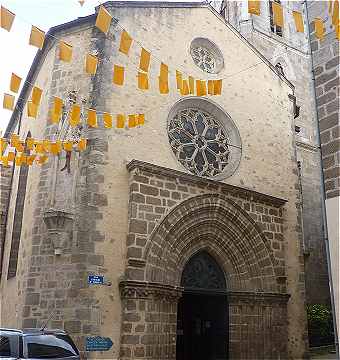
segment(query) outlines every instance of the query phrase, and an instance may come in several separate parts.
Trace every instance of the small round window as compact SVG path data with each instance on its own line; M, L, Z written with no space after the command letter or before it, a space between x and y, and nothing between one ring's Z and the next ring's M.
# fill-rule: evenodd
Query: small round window
M221 108L207 100L194 98L188 98L176 103L169 115L168 126L168 136L171 148L177 159L185 168L194 174L203 177L221 179L232 175L238 166L241 158L241 142L237 128L231 119Z
M217 73L221 71L223 67L223 57L221 52L217 46L209 40L204 38L196 38L191 42L190 51L191 56L196 65L204 71L210 73Z

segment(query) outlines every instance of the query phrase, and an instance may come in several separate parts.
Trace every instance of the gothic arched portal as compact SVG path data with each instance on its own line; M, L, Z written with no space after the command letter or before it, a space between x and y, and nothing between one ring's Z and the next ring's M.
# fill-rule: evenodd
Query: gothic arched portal
M224 273L213 257L205 251L200 251L191 257L185 266L182 275L181 284L184 289L183 297L179 300L177 314L177 337L176 360L219 360L228 358L228 346L229 342L228 335L228 307L226 291L226 283Z

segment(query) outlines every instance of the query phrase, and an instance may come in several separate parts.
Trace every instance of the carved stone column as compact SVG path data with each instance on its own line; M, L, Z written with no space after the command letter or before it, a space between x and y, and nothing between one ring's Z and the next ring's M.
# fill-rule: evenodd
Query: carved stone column
M69 243L71 240L70 236L70 232L73 227L73 214L62 211L53 209L48 209L50 210L45 211L43 218L48 230L49 235L52 241L54 248L55 255L61 255L63 250L69 247Z

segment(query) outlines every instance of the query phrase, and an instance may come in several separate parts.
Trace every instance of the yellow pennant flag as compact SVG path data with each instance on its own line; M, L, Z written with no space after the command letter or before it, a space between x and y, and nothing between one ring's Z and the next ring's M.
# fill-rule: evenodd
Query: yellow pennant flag
M71 62L72 58L73 49L72 45L69 44L63 41L60 41L59 46L59 59L62 61L67 62Z
M218 79L220 80L214 80L214 95L221 95L222 91L222 79Z
M50 140L46 139L42 141L43 146L46 153L50 152L50 147L51 143Z
M137 125L144 125L145 123L145 114L138 114L137 117Z
M195 81L193 77L191 76L189 76L189 90L190 94L195 94Z
M58 123L62 114L63 106L63 101L62 99L58 97L54 97L53 103L53 107L51 110L51 119L52 123Z
M315 34L318 39L322 40L324 38L325 30L323 20L320 18L316 18L314 19L315 29Z
M298 32L304 32L304 25L302 16L301 12L295 11L293 11L293 16L295 23L297 33Z
M15 159L15 164L16 166L20 166L26 164L27 164L27 157L26 155L21 153L22 154L17 154L16 158Z
M45 32L34 26L32 26L29 40L29 44L38 48L41 49L43 48L45 37Z
M98 127L97 121L97 117L96 110L92 109L88 109L88 117L87 122L88 126L93 127Z
M19 93L18 92L22 80L23 79L16 75L17 74L12 73L10 83L10 90L15 93Z
M106 10L104 6L100 6L96 20L95 26L104 33L105 33L106 35L109 30L112 19L112 17L108 11Z
M160 69L160 79L165 80L167 81L168 79L168 66L166 64L162 63L161 62Z
M207 95L206 82L201 80L196 80L196 92L197 96L203 96Z
M62 148L61 141L58 141L50 143L50 147L49 151L54 155L58 155L61 152Z
M73 142L71 141L64 141L63 143L63 147L66 152L71 152L73 149Z
M140 61L139 68L144 71L147 72L148 72L150 63L150 58L151 54L146 49L142 48L141 50Z
M123 30L121 36L119 51L127 55L128 55L132 42L133 39L130 36L125 30Z
M77 146L78 150L80 151L84 151L86 149L87 143L87 139L83 138L81 138L78 143Z
M36 155L30 155L28 156L27 157L27 165L31 165L29 166L33 165L33 163L36 157Z
M160 76L159 79L159 90L161 94L168 94L169 92L168 80L166 79L162 79Z
M273 20L274 24L278 26L283 27L284 23L283 18L283 10L282 6L278 3L274 2L271 2L272 6L273 14Z
M38 106L40 105L41 98L43 90L36 86L32 89L31 99L32 103Z
M116 127L119 128L124 128L125 124L125 115L121 114L118 114L116 120Z
M38 106L31 101L28 101L27 104L27 116L29 117L36 118L37 116L38 110Z
M177 70L176 71L176 80L177 88L179 91L182 87L182 73Z
M184 96L189 94L189 87L188 80L184 80L183 79L182 84L180 91L181 95Z
M12 147L16 147L19 142L20 144L20 139L18 135L16 134L11 134L10 145Z
M3 108L8 110L12 110L13 112L14 107L15 97L12 95L6 93L4 94L3 103Z
M75 127L80 123L80 119L81 109L79 105L74 104L72 107L72 108L69 115L69 123L71 127Z
M332 13L333 0L328 0L329 6L328 5L328 10L329 14L333 14Z
M46 163L48 160L48 156L44 155L43 156L39 156L39 158L37 160L38 164L42 165Z
M42 142L40 141L35 141L35 152L38 154L44 154L45 152L45 148Z
M27 150L28 150L32 151L34 147L34 142L35 144L34 138L27 138L26 141L26 146Z
M113 83L117 85L123 85L124 81L124 67L116 65L114 65Z
M4 138L0 138L0 155L2 155L6 148L7 148L8 144L6 139Z
M260 1L250 1L248 0L248 13L256 15L260 15Z
M7 156L7 158L9 162L13 162L15 158L15 153L13 152L9 152Z
M1 156L0 158L3 166L5 167L9 167L8 161L8 157L6 156Z
M1 11L0 18L0 27L8 31L8 32L11 30L15 16L16 15L4 7L2 5L1 8L0 13Z
M333 8L332 21L333 26L336 27L339 25L339 2L340 1L336 0L334 2Z
M147 90L149 89L148 74L146 73L138 72L138 88L142 90Z
M339 24L335 27L336 37L339 41L340 39L340 21Z
M89 54L86 57L86 64L85 69L86 67L86 72L91 75L94 75L96 72L97 71L98 59L95 55Z
M109 113L103 113L103 119L104 127L107 128L112 128L112 122L113 124L112 115Z
M214 88L214 81L212 80L208 80L208 94L211 95L215 95Z
M132 114L133 115L128 115L128 127L131 128L136 126L137 125L136 122L136 115Z

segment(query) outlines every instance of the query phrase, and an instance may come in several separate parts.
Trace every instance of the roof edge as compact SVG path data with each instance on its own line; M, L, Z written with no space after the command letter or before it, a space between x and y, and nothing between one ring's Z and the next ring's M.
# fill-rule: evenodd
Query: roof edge
M25 80L17 101L14 110L4 133L4 137L8 137L11 131L15 126L17 122L21 115L23 107L26 102L28 97L28 93L31 87L31 82L33 84L36 71L42 61L50 48L51 44L55 41L54 37L57 33L65 30L69 30L74 27L75 27L89 23L93 20L94 22L96 14L91 14L91 15L79 18L66 23L61 24L50 28L47 33L45 37L46 40L42 49L37 51Z

